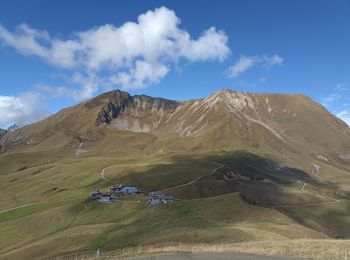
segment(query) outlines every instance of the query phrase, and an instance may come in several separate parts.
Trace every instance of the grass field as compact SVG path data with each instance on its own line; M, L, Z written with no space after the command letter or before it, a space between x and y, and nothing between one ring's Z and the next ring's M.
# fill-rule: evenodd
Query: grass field
M298 239L305 239L317 248L321 247L323 239L334 237L348 237L350 233L349 202L345 197L341 203L301 208L272 208L277 205L296 205L327 201L335 194L330 193L327 198L316 197L313 193L301 191L302 183L296 183L297 178L310 185L314 185L316 181L301 171L296 171L295 175L282 175L274 170L271 164L278 167L278 161L261 157L239 152L212 155L201 153L180 154L174 153L121 153L116 151L100 155L88 153L78 157L71 151L64 149L48 152L10 154L0 157L1 174L0 179L0 259L26 259L40 256L53 257L74 254L83 255L88 252L94 252L99 248L104 252L132 250L150 252L178 250L199 250L208 244L210 248L229 248L244 252L302 255L298 250ZM92 190L107 189L112 183L101 178L100 172L105 168L104 176L116 184L122 183L138 186L146 193L167 188L167 192L185 199L178 202L151 207L130 197L120 201L108 204L102 204L88 198ZM248 179L226 180L221 177L232 168ZM248 195L257 205L250 204L243 201L240 194ZM330 250L333 246L347 245L347 241L331 244ZM272 245L277 245L275 249L267 247L262 241ZM225 166L215 171L221 163ZM268 204L269 208L258 204ZM199 178L195 183L190 181ZM173 249L180 246L184 249ZM336 223L332 223L332 219L336 219ZM286 241L294 241L290 245ZM176 186L189 183L180 187Z
M140 245L152 245L175 242L180 243L198 243L256 241L266 238L277 240L302 237L315 238L326 237L320 233L301 226L282 214L270 209L256 207L245 204L239 198L238 193L222 196L181 202L150 208L143 204L127 202L121 202L109 204L102 204L87 200L65 203L53 203L49 207L35 208L37 214L33 214L33 209L29 210L19 209L14 219L1 222L0 227L2 240L1 245L7 250L2 250L2 257L19 258L40 255L54 255L60 253L62 249L66 252L72 251L76 252L100 248L104 250L111 250L116 247L123 248ZM20 240L18 236L19 230L21 234Z

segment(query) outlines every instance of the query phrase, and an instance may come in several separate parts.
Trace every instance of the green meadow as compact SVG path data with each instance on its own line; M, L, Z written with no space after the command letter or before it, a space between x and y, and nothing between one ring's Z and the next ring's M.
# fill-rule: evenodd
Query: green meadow
M344 225L350 226L349 209L349 201L327 205L320 205L309 208L276 208L272 207L280 204L289 205L325 201L301 190L301 184L293 183L291 176L282 177L272 170L271 163L278 163L271 159L270 163L258 156L240 152L212 156L208 154L197 154L179 155L175 153L148 154L134 153L111 153L102 157L88 153L78 157L71 155L63 148L61 157L57 157L57 152L9 154L0 157L1 172L0 179L0 209L7 212L0 213L0 254L2 259L25 259L41 256L61 256L73 254L84 255L100 249L104 252L134 248L170 244L200 244L237 243L267 240L277 241L302 238L307 239L326 239L334 236L347 237L350 232ZM100 203L89 198L91 192L97 189L105 191L113 184L137 185L145 193L138 198L128 196L119 201L111 203ZM149 191L163 190L183 199L177 202L155 206L149 206L144 202ZM232 167L246 178L225 180L221 176ZM257 205L243 201L241 194L248 194ZM312 181L300 171L298 177L313 186ZM339 227L330 223L336 217ZM101 172L105 168L104 177L113 182L102 179ZM215 170L220 164L226 167Z

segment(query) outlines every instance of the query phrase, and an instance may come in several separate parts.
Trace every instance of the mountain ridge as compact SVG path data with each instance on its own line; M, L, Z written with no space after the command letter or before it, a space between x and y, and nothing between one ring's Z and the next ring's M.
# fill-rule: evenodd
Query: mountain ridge
M279 146L297 146L305 141L319 145L317 133L321 131L317 128L323 128L329 138L329 144L324 140L324 146L332 146L336 140L338 146L342 146L341 150L348 150L350 131L348 126L342 121L328 112L325 108L308 97L301 94L263 94L235 91L227 89L222 89L204 98L182 101L178 101L152 97L144 95L134 95L118 90L107 92L91 99L60 111L41 121L4 134L0 140L0 145L16 147L34 145L53 135L62 134L67 138L83 140L90 135L89 140L98 139L105 135L106 131L127 131L149 133L155 135L173 135L198 138L215 135L219 138L223 133L222 129L231 129L224 135L228 138L236 139L251 146L257 146L261 143L275 143ZM344 143L340 140L345 134ZM294 149L304 149L299 147Z

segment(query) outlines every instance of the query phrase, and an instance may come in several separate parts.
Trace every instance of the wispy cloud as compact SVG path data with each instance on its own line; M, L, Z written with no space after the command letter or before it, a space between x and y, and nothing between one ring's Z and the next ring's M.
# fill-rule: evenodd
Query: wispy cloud
M269 68L276 65L282 65L284 61L285 60L278 55L269 56L267 55L260 55L258 56L241 56L239 60L234 64L228 68L228 76L231 78L235 78L242 74L248 70L255 66L260 66L265 68Z
M28 92L24 92L17 96L0 96L0 115L1 113L0 122L0 127L6 127L14 123L23 124L27 124L41 119L48 115L47 110L46 103L42 95L37 92L30 91Z
M229 71L229 77L234 78L238 76L253 66L254 66L254 62L253 58L244 56L242 56L237 62L228 69Z
M35 29L25 24L21 24L12 32L0 24L0 41L4 44L12 47L22 54L36 56L54 66L65 69L71 72L77 72L86 76L75 83L82 85L80 89L84 93L76 97L84 97L91 96L96 90L96 77L101 78L105 82L126 89L144 88L152 84L156 84L169 73L173 65L182 60L186 60L190 62L198 62L210 60L224 61L231 52L227 44L228 38L224 32L212 27L206 30L198 38L193 39L189 33L179 27L181 21L172 10L163 7L148 11L138 16L138 22L127 22L118 27L111 24L95 27L85 31L75 33L68 39L53 38L48 32ZM65 88L61 87L53 91L57 94L66 93ZM268 62L276 62L272 60Z

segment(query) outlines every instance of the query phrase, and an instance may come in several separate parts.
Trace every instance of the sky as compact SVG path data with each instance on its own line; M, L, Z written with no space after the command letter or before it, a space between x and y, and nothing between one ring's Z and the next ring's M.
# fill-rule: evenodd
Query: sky
M88 99L104 92L116 89L125 90L132 94L143 94L177 100L184 100L205 97L223 88L249 92L305 94L320 103L332 113L350 124L350 0L283 0L175 1L105 1L82 0L38 1L0 0L0 127L7 127L14 123L27 124L41 119L66 107Z

